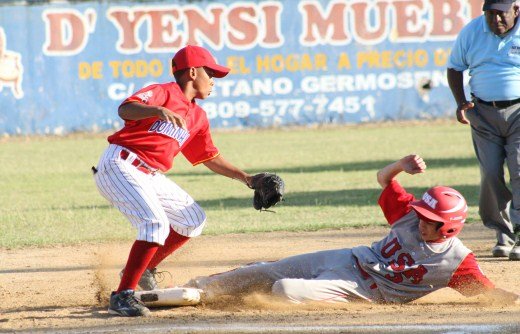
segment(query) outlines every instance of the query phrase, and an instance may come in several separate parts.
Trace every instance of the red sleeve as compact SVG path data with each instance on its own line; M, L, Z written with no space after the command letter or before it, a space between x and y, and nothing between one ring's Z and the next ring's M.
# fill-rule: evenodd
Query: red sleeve
M168 92L162 85L158 84L147 86L134 93L134 94L123 101L121 105L132 102L137 102L142 103L147 105L158 106L164 106L168 99Z
M379 198L378 204L379 204L389 224L391 225L405 215L411 211L411 209L408 204L415 199L413 195L409 193L400 185L398 181L392 180L388 186L383 190Z
M210 131L209 122L206 117L206 124L194 137L181 151L186 158L192 165L196 165L212 159L219 155L219 151L218 150L213 143ZM205 117L205 112L203 116Z
M471 296L482 293L487 290L490 290L494 288L494 284L484 275L477 262L473 253L469 253L461 263L453 275L447 286L454 289L466 296Z

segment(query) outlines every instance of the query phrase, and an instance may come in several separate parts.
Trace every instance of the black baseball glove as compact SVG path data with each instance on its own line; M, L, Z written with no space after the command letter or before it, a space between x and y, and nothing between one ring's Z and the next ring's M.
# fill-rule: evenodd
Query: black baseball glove
M253 203L254 208L258 210L267 209L283 200L284 192L284 181L280 177L273 173L264 172L254 175L252 178L250 186L254 190L254 194Z

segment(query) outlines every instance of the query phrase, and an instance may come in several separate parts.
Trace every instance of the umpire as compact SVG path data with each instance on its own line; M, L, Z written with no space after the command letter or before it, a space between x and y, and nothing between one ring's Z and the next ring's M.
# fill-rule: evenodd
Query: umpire
M481 177L479 205L479 213L484 225L496 231L497 242L491 251L494 257L507 257L511 260L520 260L520 35L518 20L519 6L517 2L512 0L485 0L483 7L484 15L476 18L463 28L454 44L448 64L447 76L449 85L457 104L456 117L461 124L471 124L471 131L475 152L480 165ZM463 71L469 69L472 102L467 101L463 85ZM511 190L507 187L504 176L504 162L509 170Z

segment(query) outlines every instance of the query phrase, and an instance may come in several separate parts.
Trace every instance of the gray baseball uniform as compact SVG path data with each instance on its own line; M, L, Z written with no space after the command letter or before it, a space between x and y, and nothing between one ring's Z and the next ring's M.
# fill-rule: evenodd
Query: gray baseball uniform
M392 227L388 235L370 246L360 246L349 249L331 250L293 256L274 262L255 263L227 272L193 280L188 284L202 289L209 300L222 295L234 295L253 292L270 292L293 302L316 301L335 301L346 302L352 300L405 303L412 301L441 288L448 287L460 288L466 283L477 283L484 288L493 286L483 275L469 249L465 247L459 239L454 237L438 243L424 242L421 237L418 226L419 218L406 204L414 199L394 180L392 185L386 188L381 196L380 203L386 217L395 217L388 220ZM390 210L398 214L385 214Z

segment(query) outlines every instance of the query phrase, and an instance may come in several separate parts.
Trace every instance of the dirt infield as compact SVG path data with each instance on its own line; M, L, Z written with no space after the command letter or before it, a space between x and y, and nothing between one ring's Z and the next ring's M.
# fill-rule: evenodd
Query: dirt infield
M0 269L0 332L47 330L79 332L125 332L147 327L147 332L164 332L175 329L179 332L245 332L244 328L252 328L251 332L303 332L353 332L376 325L383 332L387 329L410 328L410 332L443 324L462 324L468 328L477 328L472 332L517 331L520 327L520 306L491 305L481 297L465 298L450 289L440 290L414 303L405 305L376 305L361 303L338 305L322 305L290 306L274 303L262 296L250 296L244 300L223 300L217 304L188 307L154 309L152 317L131 319L109 316L106 310L108 294L118 283L118 273L124 264L131 242L109 244L15 250L1 250ZM219 272L250 262L276 259L291 255L318 250L350 247L363 244L367 245L385 234L386 228L373 228L299 233L281 233L241 234L222 236L203 236L193 240L176 254L165 261L160 269L169 270L173 275L173 279L167 276L160 286L180 285L195 276ZM489 257L489 251L495 234L478 224L471 224L462 232L461 239L477 256L485 273L500 287L520 293L520 263Z

